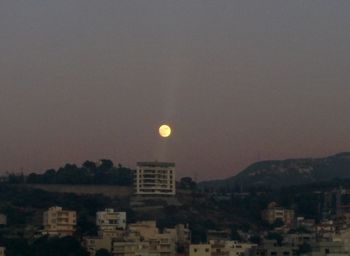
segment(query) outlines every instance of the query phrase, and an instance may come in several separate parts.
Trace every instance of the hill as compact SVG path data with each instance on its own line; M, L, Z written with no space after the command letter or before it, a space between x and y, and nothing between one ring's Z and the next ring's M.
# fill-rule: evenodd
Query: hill
M222 188L245 187L271 187L273 188L285 186L299 185L325 181L327 181L338 178L350 178L350 152L346 152L323 158L292 159L282 160L274 160L258 162L251 165L236 175L226 179L201 182L200 187Z

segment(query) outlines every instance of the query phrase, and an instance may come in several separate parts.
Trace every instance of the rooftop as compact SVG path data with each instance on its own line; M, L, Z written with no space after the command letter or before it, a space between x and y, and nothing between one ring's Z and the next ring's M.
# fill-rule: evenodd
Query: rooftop
M137 166L148 167L175 167L175 163L171 162L160 162L154 161L156 162L137 162Z

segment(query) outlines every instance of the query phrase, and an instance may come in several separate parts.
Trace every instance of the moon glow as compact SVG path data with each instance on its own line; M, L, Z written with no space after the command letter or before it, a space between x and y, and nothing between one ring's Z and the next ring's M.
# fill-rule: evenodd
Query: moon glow
M163 124L165 125L161 125L159 128L159 133L161 137L165 138L170 136L171 134L171 130L170 126Z

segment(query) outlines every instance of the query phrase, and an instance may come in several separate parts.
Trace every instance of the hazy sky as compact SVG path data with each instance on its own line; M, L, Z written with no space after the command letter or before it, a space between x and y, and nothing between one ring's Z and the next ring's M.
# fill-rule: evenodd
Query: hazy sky
M350 149L350 1L260 0L212 0L208 1L180 0L100 0L96 1L80 0L69 1L61 0L0 0L0 167L1 171L40 170L59 167L67 162L81 164L85 159L94 160L108 158L134 168L136 161L155 160L176 161L179 176L196 174L198 179L229 177L256 160L324 156ZM164 141L158 137L157 128L163 121L173 126L173 137Z

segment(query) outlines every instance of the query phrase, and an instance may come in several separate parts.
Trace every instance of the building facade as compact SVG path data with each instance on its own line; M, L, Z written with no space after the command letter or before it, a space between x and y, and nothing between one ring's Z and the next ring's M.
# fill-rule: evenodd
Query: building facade
M211 245L209 244L191 244L189 248L189 256L211 256Z
M121 229L125 230L126 228L126 212L117 212L113 210L115 209L105 209L104 211L100 211L96 213L96 224L100 231L108 231L112 230Z
M265 209L262 213L262 219L266 221L270 224L272 224L278 219L284 222L284 224L288 225L292 225L294 220L294 210L282 208L277 206L276 203L270 203L267 209Z
M136 195L153 196L151 195L160 196L173 196L176 194L175 167L175 163L161 162L138 162L134 177L134 191Z
M62 207L55 206L50 208L49 207L48 211L44 212L43 219L43 225L44 227L43 234L51 235L64 236L72 236L75 231L76 221L76 213L75 211L63 210Z

